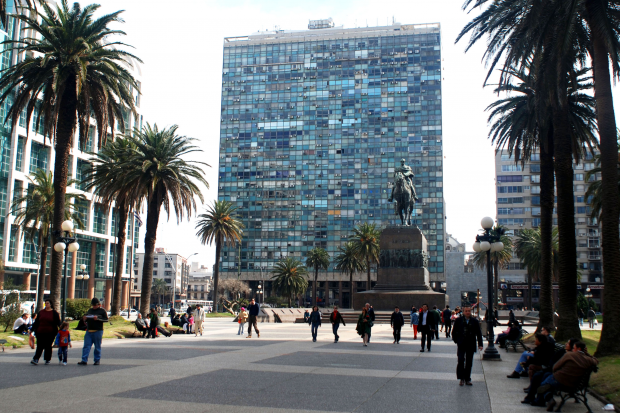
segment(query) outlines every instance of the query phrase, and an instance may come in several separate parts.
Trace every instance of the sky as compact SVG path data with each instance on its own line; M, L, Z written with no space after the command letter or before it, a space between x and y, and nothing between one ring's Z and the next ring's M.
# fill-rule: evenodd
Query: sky
M209 189L203 188L205 204L199 207L199 213L217 198L221 76L224 37L243 36L259 31L278 29L287 30L305 30L309 20L333 18L335 25L350 28L390 24L394 21L405 24L441 23L444 175L444 193L446 204L447 232L469 246L480 228L480 219L485 216L496 217L494 169L494 149L489 140L486 107L497 98L492 87L482 87L488 70L482 60L485 44L481 42L465 53L466 38L455 44L459 31L475 16L462 11L462 0L435 0L379 1L355 0L270 1L142 0L99 0L101 14L125 9L122 16L125 21L119 28L127 33L122 40L135 48L132 52L142 59L142 110L146 121L160 126L180 125L177 133L198 139L196 143L204 152L193 158L210 164L211 168L205 168ZM215 246L203 246L195 235L196 214L178 224L173 212L169 219L162 210L156 246L186 257L197 252L191 260L211 267L215 259ZM139 252L143 252L144 227L142 228Z

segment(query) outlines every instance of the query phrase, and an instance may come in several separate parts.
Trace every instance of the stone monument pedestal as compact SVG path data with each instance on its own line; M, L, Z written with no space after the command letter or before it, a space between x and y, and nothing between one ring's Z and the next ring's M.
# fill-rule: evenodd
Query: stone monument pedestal
M353 295L353 306L355 310L361 309L366 303L370 303L376 311L392 311L396 305L404 312L409 311L412 305L419 308L425 303L431 308L436 305L439 310L445 308L448 300L446 294L436 292L431 289L429 283L429 273L427 269L427 240L418 227L398 226L389 226L381 232L380 242L381 256L377 277L377 283L372 290L360 292Z

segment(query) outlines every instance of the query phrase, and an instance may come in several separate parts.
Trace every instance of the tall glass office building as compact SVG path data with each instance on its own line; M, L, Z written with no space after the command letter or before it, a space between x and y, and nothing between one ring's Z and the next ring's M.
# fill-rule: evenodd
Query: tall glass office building
M381 227L397 223L393 204L388 202L395 165L403 159L413 168L419 200L415 212L415 223L424 231L429 243L431 281L444 282L444 220L441 85L441 44L439 24L410 25L394 24L390 26L347 29L333 27L331 20L310 21L309 30L261 32L248 36L225 39L222 80L219 181L219 198L236 203L246 228L241 248L228 248L223 251L221 269L223 278L239 277L250 282L253 291L257 291L259 280L267 280L274 265L281 257L294 256L303 261L310 248L324 247L333 258L357 224L369 222ZM348 284L349 275L334 271L333 266L319 275L318 296L321 302L349 306L352 291L365 289L365 275L357 275L353 287ZM261 284L266 295L270 295L270 282Z

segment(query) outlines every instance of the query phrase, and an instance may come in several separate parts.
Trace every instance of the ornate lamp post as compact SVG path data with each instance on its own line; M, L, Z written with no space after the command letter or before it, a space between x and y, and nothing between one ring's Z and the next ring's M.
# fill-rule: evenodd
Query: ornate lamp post
M260 283L258 286L258 291L257 291L259 302L260 304L261 302L261 297L263 293L262 286Z
M62 231L54 231L54 235L58 241L54 245L54 250L57 252L64 252L64 273L61 298L62 303L61 316L63 323L66 317L66 306L67 284L67 280L68 276L67 271L67 258L68 252L76 253L79 249L79 244L76 238L71 236L74 228L73 221L67 220L61 224Z
M481 220L481 225L484 231L482 235L476 236L476 240L473 246L474 251L478 253L484 251L487 253L487 280L488 294L487 315L486 319L488 344L483 354L483 360L487 360L500 361L501 357L497 349L494 345L493 318L493 307L494 303L493 292L493 279L491 263L491 252L498 252L504 250L504 245L500 240L500 236L491 231L494 223L493 218L486 217Z

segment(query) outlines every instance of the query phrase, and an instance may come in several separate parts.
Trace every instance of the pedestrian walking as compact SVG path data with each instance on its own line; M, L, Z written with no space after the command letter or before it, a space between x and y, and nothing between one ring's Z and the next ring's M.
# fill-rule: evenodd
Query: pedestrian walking
M100 302L95 296L91 301L91 307L83 318L83 320L87 325L83 343L82 358L78 365L87 365L87 363L91 348L94 344L94 365L99 365L101 357L101 344L103 333L103 323L108 321L107 316L107 312L101 307Z
M441 321L441 315L436 306L433 306L432 314L435 319L435 323L437 327L440 325ZM434 332L435 338L437 340L439 340L439 328L436 328Z
M372 321L370 318L367 307L363 307L361 315L359 316L356 328L357 333L363 338L363 346L367 346L372 326Z
M316 342L317 340L318 327L321 326L321 320L322 316L320 312L319 311L317 306L314 306L311 313L309 317L309 323L311 326L311 331L313 342Z
M34 302L31 306L31 310L30 314L34 315L35 313L35 305Z
M583 327L583 323L585 316L583 309L579 308L578 309L578 313L579 323L580 327Z
M339 339L338 331L341 321L344 327L346 325L343 318L341 313L338 310L338 306L334 304L333 311L330 315L330 321L332 325L332 329L334 336L334 343L337 343Z
M419 313L416 307L412 306L410 314L410 325L412 326L414 334L414 340L418 339L417 338L418 329Z
M52 303L49 299L44 301L45 307L39 311L32 327L31 332L36 338L36 347L35 354L30 364L37 365L42 354L43 354L46 366L51 363L52 351L54 340L58 332L58 328L61 323L59 314L53 308Z
M149 318L149 332L148 337L153 339L157 337L157 327L159 323L159 316L155 308L151 308L151 311L148 316Z
M596 318L596 314L592 307L590 307L590 308L587 315L588 317L589 327L592 329L594 329L594 322Z
M203 333L203 323L205 320L205 313L200 304L196 305L196 310L194 315L195 331L195 335L197 338L199 332L202 337Z
M473 356L476 351L476 343L479 351L483 350L483 341L479 321L475 318L471 316L471 306L466 304L463 308L463 316L458 318L455 322L452 334L453 341L457 344L457 354L458 358L457 371L457 379L460 380L459 386L467 385L471 387L471 372L473 361Z
M396 306L391 316L391 326L393 330L394 343L399 344L401 336L401 330L404 323L404 319L403 315L400 311L398 306Z
M373 324L375 320L375 313L373 307L368 303L366 303L366 307L368 316L370 317L370 320ZM371 331L369 331L368 334L367 343L369 343L371 335Z
M245 309L245 307L241 307L241 311L239 312L238 319L239 327L237 336L238 335L240 335L244 333L244 327L247 321L248 317L248 313Z
M449 338L451 333L452 325L452 321L451 319L452 313L449 306L446 306L442 313L443 320L445 328L445 334L446 338Z
M193 313L191 314L189 314L188 323L188 333L190 333L194 332L194 327L195 321Z
M428 351L431 351L431 342L437 328L436 319L433 313L428 309L428 305L424 304L422 308L422 312L419 316L418 329L422 334L421 341L421 348L420 352L425 352L425 343Z
M246 338L252 338L252 326L257 334L258 338L260 338L260 333L257 327L257 318L259 314L260 308L260 304L256 303L254 298L252 298L248 307L249 317L248 335Z
M169 312L169 316L171 320L174 319L175 315L176 315L176 311L173 305L171 305L170 308Z
M57 335L55 341L54 345L58 347L58 354L59 364L67 365L68 347L72 347L70 334L69 329L69 322L63 322L60 327L60 330Z

